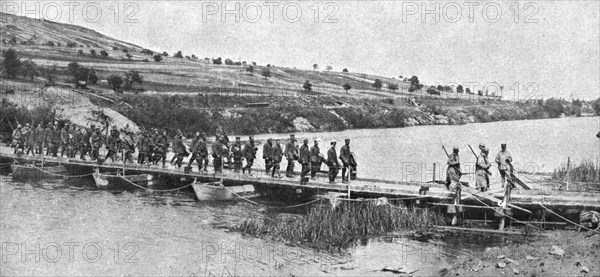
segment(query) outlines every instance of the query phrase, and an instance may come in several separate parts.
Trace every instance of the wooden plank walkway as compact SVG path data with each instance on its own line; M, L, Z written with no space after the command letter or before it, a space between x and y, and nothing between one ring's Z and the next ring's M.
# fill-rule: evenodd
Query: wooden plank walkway
M414 197L420 197L419 192L423 186L429 187L425 196L430 199L441 201L452 198L453 194L440 184L423 182L401 182L390 180L362 179L352 180L349 185L342 183L339 173L335 184L330 184L326 176L319 174L317 180L310 180L306 185L300 185L299 176L292 178L272 178L266 175L263 169L253 169L254 176L250 176L239 173L235 173L231 170L224 170L222 177L225 181L241 183L252 183L271 186L317 189L324 191L346 192L350 190L352 194L367 195L374 197L389 197L393 198ZM585 192L535 190L528 190L514 189L511 198L511 203L518 205L531 205L540 206L535 203L541 203L548 206L573 207L586 207L600 209L600 193ZM148 166L128 163L124 167L122 162L106 162L101 164L91 161L46 156L43 160L47 163L53 163L83 166L93 168L98 168L141 172L146 173L195 178L202 180L214 178L220 179L222 174L215 174L210 165L208 172L198 172L195 165L192 172L186 173L181 169L175 168L167 163L167 167L157 166ZM41 162L43 157L39 156L14 155L9 147L0 146L0 158L9 159L15 159L21 163ZM492 193L495 198L502 199L503 192Z

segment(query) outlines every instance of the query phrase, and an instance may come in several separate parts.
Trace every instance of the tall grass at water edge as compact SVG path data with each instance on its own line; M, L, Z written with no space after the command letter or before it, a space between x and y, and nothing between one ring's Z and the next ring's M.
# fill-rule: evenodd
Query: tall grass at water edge
M237 225L234 229L245 234L285 241L292 243L305 244L314 248L330 250L345 248L353 244L356 240L367 237L379 235L392 231L422 229L431 226L444 224L444 217L435 211L424 209L408 208L403 206L383 205L378 206L370 200L363 202L342 202L334 210L328 205L318 205L311 208L305 216L284 215L273 218L246 220Z

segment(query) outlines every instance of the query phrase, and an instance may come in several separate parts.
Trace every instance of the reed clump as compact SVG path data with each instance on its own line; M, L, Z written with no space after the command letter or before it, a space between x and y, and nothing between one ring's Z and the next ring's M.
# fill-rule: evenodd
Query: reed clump
M346 248L359 239L383 234L392 231L422 229L435 225L444 225L444 217L438 213L425 209L408 208L403 206L399 207L391 205L377 205L369 200L364 202L342 202L334 209L327 205L319 205L311 208L305 216L293 216L289 215L263 219L252 219L244 221L235 227L237 231L254 236L267 237L277 240L282 240L293 243L304 244L314 248L330 250Z
M568 168L567 164L563 164L558 168L555 169L552 175L552 179L557 180L561 180L566 181L567 175L567 171L569 181L574 182L595 183L596 185L600 185L600 166L589 160L583 160L580 164L572 165L570 169Z

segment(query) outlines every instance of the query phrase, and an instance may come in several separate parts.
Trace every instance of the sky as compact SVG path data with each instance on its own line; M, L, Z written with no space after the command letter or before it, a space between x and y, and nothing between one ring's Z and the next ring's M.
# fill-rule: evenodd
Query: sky
M317 63L322 71L329 65L336 71L345 68L352 72L370 73L388 77L417 76L425 84L460 85L495 92L502 84L504 97L520 99L560 97L565 98L594 99L600 97L600 1L547 1L543 2L489 1L322 1L120 1L1 1L2 11L24 16L35 17L92 28L106 35L157 51L173 53L180 50L186 55L229 58L235 61L255 61L259 64L310 69Z

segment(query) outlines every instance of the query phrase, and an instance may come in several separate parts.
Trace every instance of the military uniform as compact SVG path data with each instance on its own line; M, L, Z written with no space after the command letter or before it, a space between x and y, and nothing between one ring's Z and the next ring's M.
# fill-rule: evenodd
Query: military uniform
M489 187L489 169L491 165L488 160L488 156L487 155L488 151L484 148L481 152L477 159L476 166L476 187L482 191L486 191Z
M99 158L99 150L102 146L102 138L100 134L100 130L98 127L92 134L90 138L90 140L92 147L92 155L91 159L94 160L98 160Z
M301 184L306 184L308 179L306 176L310 171L310 150L308 144L308 140L304 140L304 142L302 146L300 146L299 151L299 158L298 160L302 167L300 176L301 180Z
M168 140L164 132L163 134L159 134L159 135L155 142L154 160L154 164L156 164L160 161L162 161L162 165L165 166L166 160L166 155L168 150L169 144Z
M28 132L27 134L26 143L26 153L24 154L28 155L31 152L32 155L35 155L35 149L34 149L36 141L37 136L37 132L36 129L31 128Z
M504 148L503 150L499 152L496 156L495 161L497 163L499 172L500 174L502 187L504 187L508 175L509 179L511 174L509 174L510 164L512 162L512 158L511 153Z
M12 145L14 148L14 154L16 154L18 150L23 148L23 136L21 128L23 128L19 125L14 131L13 129L12 138Z
M265 161L265 172L268 176L273 165L272 162L272 147L273 149L272 143L272 139L268 139L266 143L263 146L263 158Z
M280 164L282 160L283 155L283 151L280 144L277 142L275 142L272 148L271 159L273 166L273 170L271 174L273 178L275 174L277 171L278 177L281 177L279 172L280 168Z
M243 156L246 160L246 166L242 168L243 173L245 173L246 169L251 176L251 170L253 163L253 162L256 157L256 153L258 149L255 145L252 137L250 137L248 143L244 146L243 151Z
M225 146L220 142L218 138L217 138L215 142L212 144L212 148L213 164L215 173L218 172L222 172L223 154L223 149Z
M327 153L327 164L329 168L329 172L328 176L329 178L329 182L331 183L335 182L335 179L339 171L339 167L340 167L338 160L337 154L335 148L335 142L333 142L331 147L330 148Z
M59 156L63 157L64 154L67 150L69 143L69 125L67 124L66 123L64 127L60 129L60 139L61 155Z
M295 143L295 138L292 134L290 137L290 141L286 144L285 151L285 155L287 162L286 173L286 177L293 177L294 175L294 169L295 163L294 161L297 157L297 152L296 154L297 149Z
M60 131L56 125L47 128L45 132L45 143L47 146L47 151L46 155L48 155L53 154L51 155L55 157L57 156L58 148L58 144L60 140Z
M316 141L315 140L315 144L310 148L309 158L311 165L311 179L315 179L316 173L320 171L322 160L320 154L320 150L318 145Z
M45 129L39 124L36 130L36 154L43 154L44 143L45 135Z
M180 168L182 165L183 158L188 155L188 154L182 140L182 135L180 131L179 130L173 140L173 151L175 155L176 158L175 165Z
M448 157L447 166L448 164L446 175L446 184L445 184L448 189L454 190L459 184L461 173L459 155L457 152L452 152ZM454 150L457 151L458 149Z
M350 166L350 156L351 154L349 145L350 141L351 140L347 139L345 140L346 144L343 145L340 150L340 157L339 157L342 162L342 182L348 182L349 173L349 171L347 176L347 171Z

